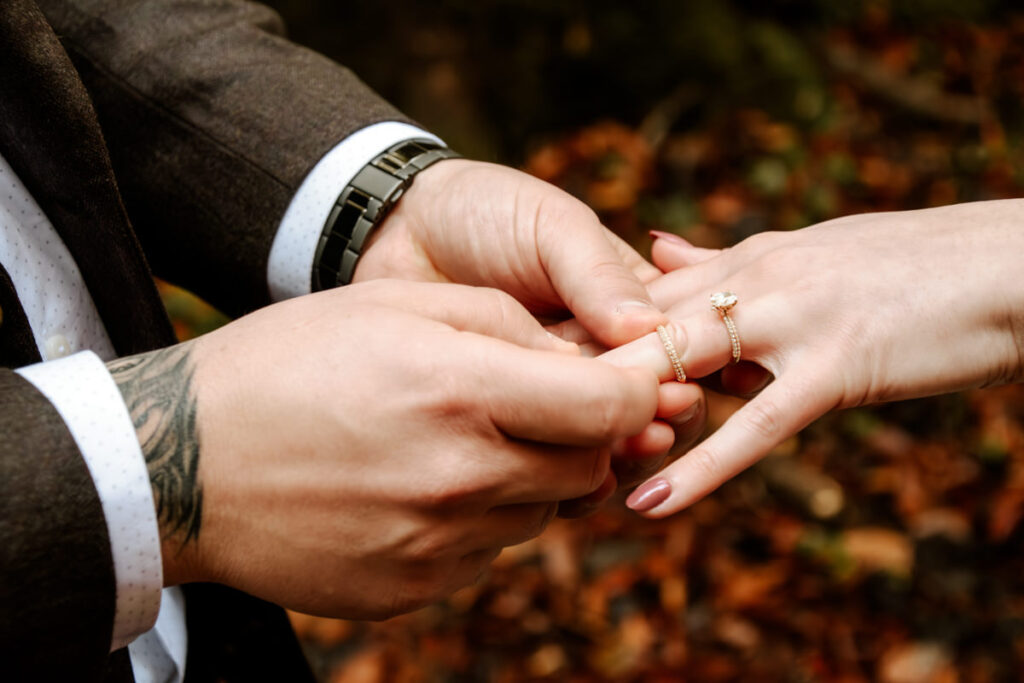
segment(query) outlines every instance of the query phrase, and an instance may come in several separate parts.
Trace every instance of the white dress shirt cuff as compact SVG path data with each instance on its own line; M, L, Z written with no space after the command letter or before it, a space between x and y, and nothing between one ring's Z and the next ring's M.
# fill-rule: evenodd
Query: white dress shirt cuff
M65 422L85 461L97 490L108 528L116 582L116 607L111 651L124 647L137 636L153 627L159 612L163 579L160 541L153 498L146 465L132 422L119 390L103 362L92 351L84 351L67 357L22 368L16 371L34 385L53 405Z
M428 139L443 144L439 138L417 127L404 123L391 121L373 124L354 133L339 143L320 160L305 178L288 206L275 237L268 260L268 285L273 302L311 293L312 269L316 248L327 218L340 193L358 172L375 157L393 145L411 139Z

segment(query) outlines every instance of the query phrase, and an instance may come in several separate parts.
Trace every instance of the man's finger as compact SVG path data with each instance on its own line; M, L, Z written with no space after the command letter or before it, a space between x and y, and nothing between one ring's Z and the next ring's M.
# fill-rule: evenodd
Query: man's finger
M554 517L558 509L558 502L542 502L499 506L489 510L479 522L472 527L472 537L466 539L467 550L474 550L497 547L506 547L520 544L541 534Z
M540 252L544 267L557 293L569 309L598 340L609 346L616 346L636 338L665 321L664 314L654 306L644 285L605 235L605 229L582 203L578 208L565 208L557 215L539 216L538 221L558 221L554 229L538 229Z
M473 332L502 340L527 348L548 351L557 351L578 354L577 346L547 332L534 316L510 295L496 289L458 285L384 280L376 280L360 287L377 287L375 300L384 305L390 305L406 311L410 309L423 316L441 322L461 331Z
M694 503L764 456L775 446L833 407L827 390L810 376L797 380L777 381L731 416L722 427L695 448L636 490L627 501L627 505L649 517L660 518L674 513Z
M650 371L638 368L616 368L598 360L520 348L495 340L484 340L472 358L467 358L468 367L477 367L482 384L477 389L480 401L485 405L494 424L506 434L517 438L540 442L584 447L608 445L615 439L639 433L653 418L657 407L658 381Z
M618 253L627 267L633 272L642 283L647 284L663 274L661 270L645 259L631 246L619 236L605 228L604 234Z
M617 478L615 472L609 471L605 479L597 489L585 496L561 501L558 506L557 516L564 518L573 519L584 517L594 513L614 494L618 487Z
M494 466L491 473L493 481L480 501L491 507L495 505L521 505L573 499L589 495L599 488L610 470L610 448L578 448L508 440L496 446L492 445L483 455Z

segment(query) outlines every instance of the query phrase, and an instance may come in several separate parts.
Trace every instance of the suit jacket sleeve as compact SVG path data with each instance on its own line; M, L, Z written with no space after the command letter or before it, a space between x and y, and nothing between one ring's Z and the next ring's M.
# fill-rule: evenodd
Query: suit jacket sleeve
M131 219L156 274L189 288L229 313L238 314L268 303L265 263L282 214L305 175L325 153L351 133L375 122L406 119L345 69L323 56L285 41L279 17L266 7L236 0L38 0L79 71L93 99Z
M88 470L70 433L52 405L27 381L8 369L0 369L0 577L0 651L8 680L97 680L105 675L115 610L115 578L103 511ZM62 562L52 562L54 547L59 545Z

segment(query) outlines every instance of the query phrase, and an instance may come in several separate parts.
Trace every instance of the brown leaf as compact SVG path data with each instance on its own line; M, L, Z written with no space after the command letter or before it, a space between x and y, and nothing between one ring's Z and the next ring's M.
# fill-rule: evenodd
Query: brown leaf
M895 646L883 654L878 665L878 676L880 683L956 683L959 679L950 654L943 646L933 643L914 642Z
M906 535L891 529L876 527L862 527L845 530L842 534L840 540L842 550L860 569L870 571L885 571L898 576L909 576L913 568L914 556L913 544Z

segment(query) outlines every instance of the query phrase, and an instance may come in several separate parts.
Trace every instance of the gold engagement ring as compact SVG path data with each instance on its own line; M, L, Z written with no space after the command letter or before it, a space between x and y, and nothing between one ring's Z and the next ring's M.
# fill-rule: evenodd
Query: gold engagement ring
M728 313L738 302L738 297L732 292L725 291L721 292L717 292L711 295L711 307L718 312L727 328L731 344L732 362L735 363L739 361L741 352L741 346L736 327L732 319Z
M656 329L660 339L665 349L678 382L682 383L686 383L686 374L673 342L667 330L663 325L659 325Z

